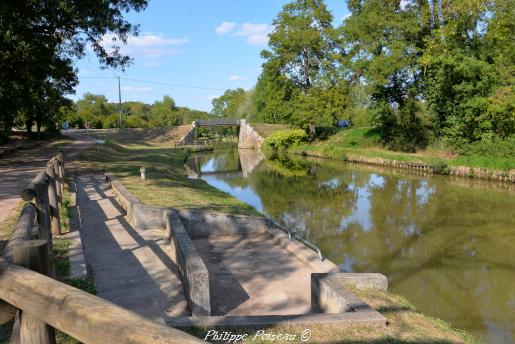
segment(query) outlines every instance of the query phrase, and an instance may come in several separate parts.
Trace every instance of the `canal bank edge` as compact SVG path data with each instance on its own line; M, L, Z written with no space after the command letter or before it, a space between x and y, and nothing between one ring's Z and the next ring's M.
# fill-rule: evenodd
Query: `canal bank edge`
M515 168L509 171L503 170L496 170L485 168L461 166L449 166L443 163L436 166L421 162L414 161L410 162L394 160L380 157L371 157L355 154L342 153L340 156L329 156L322 151L316 150L296 149L289 148L286 152L298 155L344 161L348 162L388 167L393 168L421 171L434 174L472 178L515 183Z
M343 326L361 325L372 326L386 326L386 318L368 305L346 288L387 290L387 278L381 274L353 274L339 273L338 267L327 259L320 261L318 255L300 243L289 242L287 234L274 225L274 221L269 218L194 211L186 211L163 207L145 205L133 195L111 174L105 174L107 179L132 224L139 229L167 228L165 234L169 238L175 236L171 243L179 269L190 308L194 316L173 318L169 322L169 326L180 327L202 326L221 327L259 326L283 324L313 324ZM200 236L208 235L213 231L223 231L227 233L256 230L260 232L268 231L281 246L288 249L290 253L320 273L312 273L311 308L325 313L259 316L209 316L209 280L205 266L190 240L188 230ZM173 220L185 221L184 226L174 226ZM185 227L184 234L180 230Z

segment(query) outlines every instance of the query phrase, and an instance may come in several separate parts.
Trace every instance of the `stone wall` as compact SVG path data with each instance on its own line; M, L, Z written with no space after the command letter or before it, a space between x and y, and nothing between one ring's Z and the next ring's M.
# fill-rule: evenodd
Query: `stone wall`
M244 119L240 120L240 128L239 137L238 148L245 149L259 149L264 142L264 138Z

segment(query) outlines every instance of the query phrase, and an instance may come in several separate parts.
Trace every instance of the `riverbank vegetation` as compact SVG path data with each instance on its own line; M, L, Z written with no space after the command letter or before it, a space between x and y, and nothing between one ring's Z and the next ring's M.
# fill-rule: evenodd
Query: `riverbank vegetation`
M380 143L381 139L377 129L368 127L338 130L335 134L324 140L317 140L310 143L305 142L294 146L289 146L289 151L297 154L310 155L342 160L353 160L352 157L382 158L391 161L397 161L416 164L423 164L435 168L465 167L507 171L515 169L515 139L511 138L495 144L480 141L472 144L465 145L461 148L461 152L452 152L444 149L436 143L423 150L411 153L394 151L389 150ZM446 172L441 170L442 175Z
M251 121L289 124L307 130L312 140L333 135L316 127L335 127L342 118L371 135L368 139L374 139L373 145L362 147L359 143L365 143L358 130L346 134L340 133L325 143L328 149L331 143L339 144L343 136L357 135L346 143L347 147L337 148L326 155L344 156L348 149L363 148L363 153L375 155L374 149L380 149L382 155L390 155L387 151L422 152L420 156L446 155L463 157L450 163L504 169L512 167L506 160L514 158L515 110L515 47L512 37L515 27L515 10L508 0L494 1L455 1L451 3L439 1L346 1L351 14L340 23L336 22L322 0L295 0L285 5L274 21L274 29L269 38L268 48L260 53L266 62L254 90L231 90L212 102L219 115L236 116L245 113ZM313 146L325 146L321 141Z

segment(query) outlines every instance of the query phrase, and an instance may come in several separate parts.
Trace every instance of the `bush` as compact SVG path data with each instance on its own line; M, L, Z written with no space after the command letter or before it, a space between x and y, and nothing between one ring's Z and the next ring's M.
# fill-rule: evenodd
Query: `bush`
M515 135L508 138L503 140L498 138L490 139L492 140L486 139L463 145L458 150L460 154L469 156L472 155L485 156L507 158L515 158Z
M291 146L298 145L302 143L307 141L308 136L304 130L300 129L290 129L288 130L281 130L274 133L266 138L264 142L265 144L275 150L284 150Z

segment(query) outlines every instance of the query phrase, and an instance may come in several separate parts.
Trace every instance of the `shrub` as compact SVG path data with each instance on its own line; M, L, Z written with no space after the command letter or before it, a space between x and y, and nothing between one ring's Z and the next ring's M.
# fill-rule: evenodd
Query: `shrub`
M511 158L515 157L515 135L503 140L497 137L490 139L485 139L471 143L462 145L458 150L461 154L469 156L473 155L484 156L507 158Z
M308 136L304 130L300 129L290 129L286 130L281 130L276 132L269 136L265 140L265 145L270 147L275 150L284 150L291 146L298 145L302 143L307 141Z

